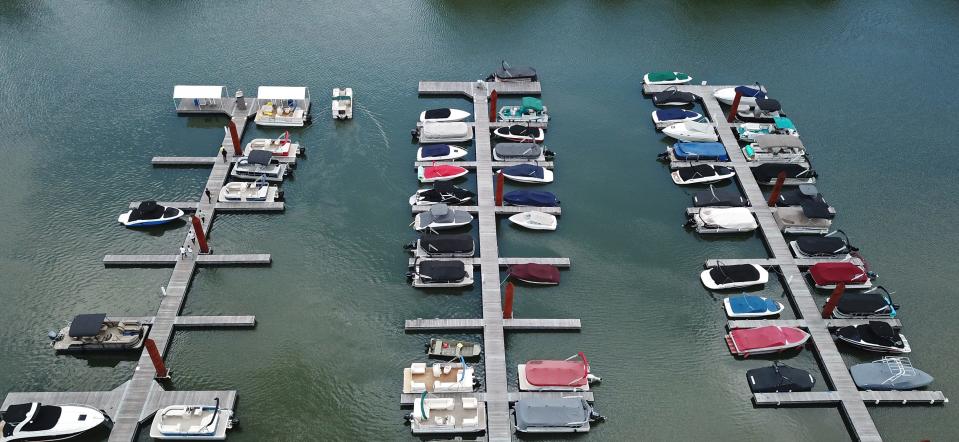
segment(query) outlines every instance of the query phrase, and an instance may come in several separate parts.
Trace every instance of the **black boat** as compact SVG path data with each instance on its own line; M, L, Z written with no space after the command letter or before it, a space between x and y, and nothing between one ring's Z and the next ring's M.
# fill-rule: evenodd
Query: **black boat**
M2 430L0 441L6 442L63 440L78 436L91 430L112 424L108 416L100 410L84 405L44 405L38 402L31 403L12 404L0 413Z
M442 235L432 234L423 234L416 240L407 245L405 248L415 255L419 256L438 257L472 257L475 252L475 244L472 236L465 234Z
M414 271L407 274L408 278L414 287L437 287L444 288L469 286L473 284L473 269L471 265L467 266L463 261L453 260L448 261L444 260L424 260L418 262L415 266Z
M493 73L486 78L486 81L524 82L538 81L537 71L533 67L523 66L510 66L505 60L501 62L501 66Z
M849 242L848 238L842 230L837 230L821 237L817 236L812 236L800 237L795 240L790 242L790 246L797 257L804 258L846 258L858 251L858 248L852 246Z
M771 366L751 369L746 372L747 381L752 392L757 393L782 392L801 392L810 391L815 385L815 378L807 371L789 366L776 361Z
M888 323L880 321L870 321L869 323L856 326L848 326L840 328L836 332L837 339L865 350L878 352L891 353L909 353L911 349L907 340L895 330Z
M856 292L844 293L840 298L832 314L833 318L894 318L899 310L899 306L893 303L890 292L882 286L878 286L864 292Z
M675 86L673 86L661 92L655 93L652 98L654 105L659 106L685 106L694 104L700 97L692 93L679 91Z
M836 211L825 200L814 184L802 184L797 187L799 188L783 190L775 204L781 207L800 206L805 216L809 218L814 218L831 219L835 217Z
M780 173L784 171L786 180L785 184L809 184L814 182L817 174L812 168L805 164L791 163L765 163L751 169L758 183L762 185L774 185Z
M761 99L757 98L754 106L740 106L737 112L738 119L745 122L768 123L774 122L774 118L785 116L781 111L781 105L777 100L771 99Z
M695 207L743 207L747 205L744 197L740 194L738 190L732 189L716 189L711 185L708 191L697 192L693 197L693 203Z
M442 203L449 205L460 205L470 203L474 201L475 195L473 192L454 185L448 181L439 181L434 183L432 188L428 189L421 189L409 198L410 205L428 205Z

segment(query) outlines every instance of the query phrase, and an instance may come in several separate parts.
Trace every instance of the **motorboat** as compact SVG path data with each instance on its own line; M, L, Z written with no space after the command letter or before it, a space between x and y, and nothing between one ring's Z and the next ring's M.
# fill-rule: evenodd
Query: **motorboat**
M780 173L784 173L785 177L784 185L814 184L816 180L817 174L808 164L794 163L764 163L751 168L755 178L760 185L775 185Z
M887 322L879 321L870 321L866 324L842 327L834 331L837 340L868 351L901 354L912 352L906 337L901 335Z
M520 125L513 125L506 127L499 127L492 133L497 137L515 142L528 143L537 143L542 142L545 138L545 132L542 128Z
M746 199L741 195L739 191L734 188L715 189L711 184L709 190L695 193L693 197L693 203L695 207L743 207L747 205Z
M664 153L660 154L658 158L665 161L729 161L729 157L723 144L718 142L678 142L668 147Z
M658 85L672 85L689 83L693 78L687 74L681 72L669 71L655 71L647 73L643 76L643 81L645 84Z
M504 82L529 82L538 81L537 71L533 67L523 66L512 67L504 60L496 71L486 78L487 82L493 81Z
M471 257L475 255L475 243L473 237L467 234L446 234L442 235L436 234L424 234L404 247L415 256L422 256L440 258Z
M432 188L417 190L409 199L410 205L429 205L441 203L449 205L466 204L473 202L475 197L475 193L454 185L448 181L435 181Z
M778 207L773 211L773 216L782 232L792 234L805 234L824 235L829 233L836 210L827 203L814 185L802 184L798 188L782 191L776 203Z
M449 181L464 176L468 173L468 170L462 167L450 165L444 165L431 166L419 166L417 169L417 176L419 181L423 183L428 183L440 181Z
M662 133L678 140L688 142L715 142L719 139L715 129L710 123L693 121L685 121L670 125L662 130Z
M84 405L44 405L38 402L12 404L0 413L2 430L0 442L45 441L63 440L75 437L100 427L107 427L113 425L110 419L104 412L92 407Z
M547 107L543 105L541 100L534 97L523 97L519 106L504 106L499 109L498 116L500 121L513 122L526 122L547 123L549 119L548 111Z
M460 357L469 358L475 358L481 356L481 344L467 341L452 341L435 338L431 338L429 344L427 344L426 353L431 357L442 358L447 360Z
M558 285L560 281L560 273L558 268L552 265L533 263L511 264L508 269L508 273L511 278L524 282L532 284L545 285Z
M841 230L837 230L822 236L810 236L800 237L793 241L789 241L789 245L796 257L801 258L812 259L817 258L847 260L859 249L850 244L847 235Z
M453 209L442 203L431 205L428 211L418 213L415 217L413 224L414 229L418 231L423 230L440 230L457 228L469 225L473 221L473 216L468 211Z
M469 141L473 139L473 133L472 129L467 123L461 122L428 122L422 123L422 127L418 130L414 130L414 135L418 138L419 142L424 144L437 143L457 143Z
M234 423L232 410L222 409L219 404L219 398L215 398L215 405L171 405L158 410L154 416L150 431L150 438L164 440L225 440L227 430L232 429Z
M758 368L747 370L746 376L751 392L756 393L791 392L802 392L811 391L816 382L814 377L808 371L796 368L774 361L772 366Z
M141 227L165 224L184 216L184 212L180 208L160 206L153 200L140 202L137 207L119 215L118 222L128 227Z
M689 213L686 226L695 229L697 233L704 234L742 233L755 231L758 226L757 222L750 210L744 207L704 207L697 212Z
M538 144L526 142L527 143L515 143L509 142L507 143L497 143L493 150L493 159L497 161L537 161L552 160L555 155L555 153Z
M265 180L259 179L254 182L230 182L221 187L217 200L220 202L270 202L283 199L283 193L278 186L270 186Z
M868 318L872 319L883 318L893 319L898 315L899 306L893 303L890 292L882 286L877 286L864 292L850 292L842 294L832 313L832 317L842 319L857 319ZM827 305L829 301L827 298Z
M733 265L720 265L704 270L701 274L701 281L708 289L715 290L720 290L747 287L757 285L763 285L768 282L769 275L767 270L760 266L755 264L737 264Z
M767 326L753 328L733 329L725 337L728 348L733 355L747 357L754 355L773 353L801 347L809 339L810 335L801 329L793 327Z
M269 151L274 156L279 156L286 157L299 155L301 152L301 147L299 143L291 142L288 131L281 136L275 139L267 138L256 138L247 143L243 151L244 155L249 155L252 150L262 150Z
M512 425L519 433L582 433L589 432L593 423L602 422L606 419L593 409L591 405L583 398L578 396L571 397L540 397L519 400L515 403L511 415Z
M787 135L799 138L799 134L793 122L788 117L774 117L772 123L742 123L737 126L737 136L741 141L750 142L755 141L756 137L760 135L770 134L779 135Z
M723 301L725 311L728 318L761 318L779 315L784 309L784 304L768 298L756 295L742 294L740 295L727 297Z
M413 411L407 416L413 434L463 434L480 433L486 431L486 415L485 402L481 401L474 397L434 397L425 391L413 402Z
M833 289L840 283L845 284L845 289L867 289L872 287L872 273L865 268L865 264L858 264L851 262L823 262L815 264L809 268L809 273L816 287L820 289Z
M773 122L776 117L784 116L781 111L781 105L777 100L771 99L764 99L756 98L755 104L749 105L740 104L737 113L737 117L740 121L747 122L769 123Z
M507 178L513 181L527 183L549 183L553 181L553 171L533 164L517 164L517 165L506 167L499 170Z
M472 392L475 386L474 375L474 369L467 364L463 358L456 358L456 360L442 363L435 363L430 366L426 363L414 363L403 371L403 394L420 394L424 392L435 393L465 393Z
M850 373L857 387L862 390L883 391L904 391L921 389L931 384L934 380L932 376L914 367L909 358L900 356L886 356L879 360L855 365L850 368Z
M332 91L332 101L331 106L333 118L338 120L353 119L353 92L352 88L334 88Z
M135 350L141 348L151 325L139 321L131 320L109 320L104 313L76 315L68 326L55 333L51 332L51 344L56 352L117 351Z
M455 260L417 260L414 266L414 270L406 275L414 288L449 288L464 287L472 285L474 281L474 274L472 265L466 265L463 261Z
M282 182L284 178L290 171L287 164L283 164L273 161L271 152L264 150L252 150L247 156L239 159L232 169L231 176L241 179L245 179L264 180L272 182Z
M679 108L667 108L665 109L658 109L651 112L652 120L657 126L668 125L688 121L697 121L704 117L696 112Z
M504 203L508 205L519 206L548 207L557 207L561 203L553 193L544 191L517 190L515 191L506 192L503 196Z
M660 92L653 94L652 99L655 106L688 106L694 104L700 97L689 92L684 92L680 91L674 86Z
M462 148L445 144L429 144L418 147L416 159L418 161L447 161L459 159L466 156L468 151Z
M431 109L421 112L419 119L419 121L423 123L430 122L456 122L463 121L470 117L470 113L462 110L450 108L438 108L436 109Z
M536 211L530 211L526 212L522 212L511 216L507 219L512 223L531 230L546 230L551 231L556 230L558 223L556 216L542 212Z
M729 88L724 88L716 90L713 95L719 102L731 106L737 94L741 94L739 104L748 106L755 105L757 99L764 99L768 97L764 89L757 84L756 87L744 86L740 86Z
M519 391L589 391L591 384L600 382L601 378L592 374L589 363L582 351L564 360L531 360L518 366Z
M801 184L793 188L782 190L776 202L777 207L799 206L804 208L810 216L816 215L824 217L832 217L836 213L835 209L828 204L815 185L809 184Z
M789 135L781 135L768 134L755 136L755 141L747 145L741 149L747 161L781 161L785 162L800 161L805 159L806 152L803 144L798 137Z
M309 89L305 87L260 86L257 91L257 95L254 101L255 116L253 121L260 126L272 126L301 127L311 122L312 118L309 112L311 104Z
M674 183L678 185L707 184L729 179L736 175L733 168L724 166L719 166L704 164L690 166L677 168L671 172L671 177Z

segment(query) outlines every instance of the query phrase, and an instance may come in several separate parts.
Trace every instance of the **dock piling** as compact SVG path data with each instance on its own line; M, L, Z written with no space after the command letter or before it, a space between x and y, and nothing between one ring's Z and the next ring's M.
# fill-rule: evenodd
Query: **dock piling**
M489 98L490 102L489 107L489 121L494 122L498 119L496 118L497 114L497 105L498 95L497 90L493 89L490 94Z
M505 178L501 170L497 174L497 178L495 198L495 206L503 206L503 196L504 192Z
M741 92L737 90L728 115L727 116L727 123L732 123L736 118L737 113L738 109L742 96Z
M827 303L823 308L822 313L822 319L829 319L843 294L845 289L845 282L839 282L830 296Z
M236 125L232 119L231 119L229 123L229 130L231 141L233 145L234 155L238 156L242 156L243 154L239 136Z
M782 188L785 182L786 176L785 171L781 171L777 176L777 179L774 187L766 204L770 207L775 207L778 200L780 196Z
M192 228L195 234L195 237L200 253L205 254L211 253L206 239L204 230L201 222L199 218L195 215L191 215Z
M505 297L503 311L503 319L512 319L513 317L514 286L512 282L507 282L505 289Z
M155 378L159 380L170 380L170 374L165 365L162 357L158 349L154 340L146 337L144 343L155 369Z

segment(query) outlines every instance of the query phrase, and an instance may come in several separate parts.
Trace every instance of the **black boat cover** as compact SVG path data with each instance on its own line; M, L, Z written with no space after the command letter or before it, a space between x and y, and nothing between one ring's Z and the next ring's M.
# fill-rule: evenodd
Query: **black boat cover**
M133 221L151 219L157 219L163 217L168 208L166 208L157 204L156 201L142 201L138 206L138 207L132 210L129 217L129 221ZM176 213L176 209L174 209L171 215Z
M732 169L724 166L716 166L699 164L701 165L697 165L686 167L681 167L677 169L680 177L683 181L687 181L691 179L709 177L728 174L732 172Z
M710 277L718 284L725 284L739 282L755 281L759 279L760 273L753 265L747 264L739 264L741 265L718 266L710 269Z
M540 133L540 129L534 127L519 125L511 125L508 129L509 134L517 136L521 136L538 137Z
M838 311L848 315L889 314L891 306L888 299L882 293L874 292L861 292L859 293L845 293L840 299L836 307Z
M698 97L694 94L688 92L684 92L673 89L653 94L653 100L654 104L675 103L687 103L685 104L693 103Z
M451 110L448 108L441 108L437 109L432 109L425 111L425 119L437 119L448 118L451 114Z
M889 347L903 348L904 344L900 336L888 323L880 321L871 321L867 324L843 327L837 330L837 334L851 341L862 341L867 343Z
M781 107L780 103L776 100L772 99L762 99L756 98L756 106L761 110L767 112L773 112L780 111Z
M500 68L495 71L495 76L504 79L524 79L537 80L537 72L533 67L521 66L514 67L509 65L505 62L503 62Z
M420 247L428 253L469 253L474 251L474 240L470 235L466 234L445 235L425 234L420 237Z
M433 188L419 194L419 196L430 202L436 203L459 204L470 201L475 195L473 192L456 186L448 181L440 181L434 183Z
M14 426L24 421L27 417L32 407L32 403L26 403L22 404L14 404L9 406L2 414L3 421L7 424L13 424Z
M467 275L465 268L465 264L461 261L421 261L418 265L418 272L422 281L430 283L445 283L462 281Z
M837 237L827 237L803 236L796 239L796 242L799 249L805 254L813 256L833 256L841 253L845 253L849 251L848 246L844 239Z
M540 427L580 427L589 421L591 409L586 401L578 396L568 398L548 398L526 399L517 401L514 407L517 427L521 430Z
M496 155L502 158L535 159L539 158L543 153L543 149L541 145L530 143L499 143L493 148Z
M765 182L774 181L780 172L786 172L786 178L812 178L816 176L815 171L801 164L789 163L765 163L752 169L755 176L760 181Z
M247 164L257 164L266 166L270 164L272 157L272 152L265 150L251 150L247 158Z
M724 189L699 192L693 196L693 202L695 207L742 207L746 205L746 201L737 190L728 189Z
M819 192L814 185L800 185L798 188L785 190L780 194L780 198L777 202L777 206L800 206L803 210L804 215L809 218L830 219L834 218L835 214L829 211L830 207Z
M753 393L805 391L809 391L815 386L815 380L807 371L775 362L772 366L753 369L746 371L747 381Z
M83 314L75 316L69 328L68 335L72 337L92 337L97 335L103 325L106 315L103 313L97 313L95 314Z
M20 431L27 432L33 432L49 430L55 427L59 420L62 412L61 407L55 406L39 405L37 410L31 417L29 421L20 428Z

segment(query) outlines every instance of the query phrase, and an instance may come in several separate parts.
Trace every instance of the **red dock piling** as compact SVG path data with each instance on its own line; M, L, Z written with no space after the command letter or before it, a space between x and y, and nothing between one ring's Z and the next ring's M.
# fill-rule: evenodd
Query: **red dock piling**
M512 319L513 315L514 286L511 282L507 282L505 290L505 298L503 306L503 319Z
M145 338L144 344L150 356L156 372L155 378L160 379L170 379L169 373L165 366L163 359L158 350L154 341L149 338Z
M495 196L495 206L503 206L503 197L505 182L505 178L501 170L497 174L497 178Z
M739 91L737 91L734 98L730 111L727 117L727 122L732 123L736 118L736 117L741 99L742 95Z
M237 156L242 156L243 153L236 125L232 119L229 123L229 130L234 150L234 154Z
M497 104L498 94L495 89L491 91L489 98L489 122L496 122L497 110Z
M786 177L785 171L781 171L777 176L777 180L767 203L768 207L774 207L779 199Z
M209 247L207 242L202 224L199 218L195 215L191 215L191 219L194 232L196 240L199 250L199 252L205 254L210 253Z
M830 296L827 303L824 307L822 313L822 318L827 319L831 318L833 312L844 292L845 288L845 282L839 282L833 292Z

